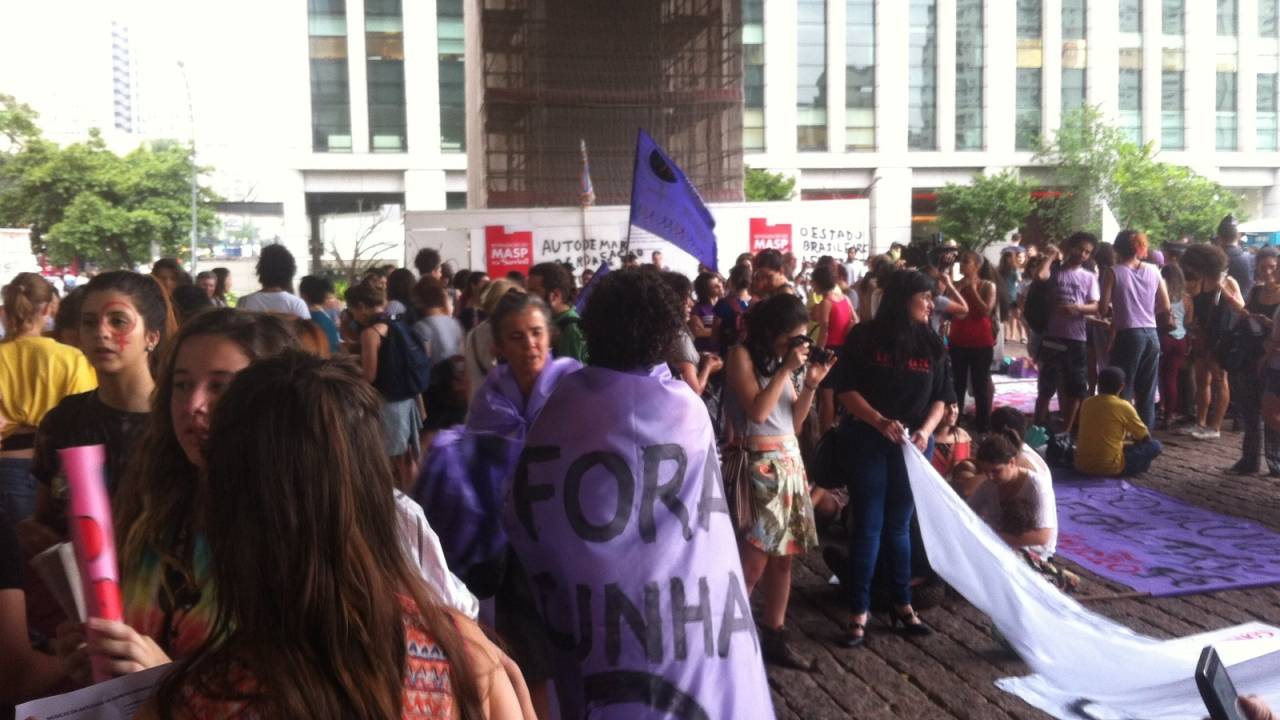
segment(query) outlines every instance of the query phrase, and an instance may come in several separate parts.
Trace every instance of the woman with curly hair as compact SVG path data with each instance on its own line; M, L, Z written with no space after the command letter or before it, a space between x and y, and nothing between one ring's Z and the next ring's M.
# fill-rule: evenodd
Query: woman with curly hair
M1196 423L1182 432L1196 439L1217 439L1231 399L1227 374L1217 361L1214 352L1222 335L1230 329L1234 315L1244 309L1245 302L1236 280L1227 273L1228 262L1226 254L1218 247L1206 244L1197 244L1187 248L1180 262L1186 279L1187 293L1192 299L1189 327L1191 331L1191 351L1196 391Z
M802 301L793 295L779 293L760 302L747 313L747 339L730 351L727 364L725 409L733 444L746 451L755 523L740 540L739 546L748 594L759 584L763 584L764 602L762 649L767 661L807 671L815 667L812 659L799 655L789 641L784 626L790 591L792 558L818 546L813 506L796 436L810 411L817 389L836 360L834 354L810 361L810 339L806 334L809 318ZM793 376L803 370L802 388L795 388Z

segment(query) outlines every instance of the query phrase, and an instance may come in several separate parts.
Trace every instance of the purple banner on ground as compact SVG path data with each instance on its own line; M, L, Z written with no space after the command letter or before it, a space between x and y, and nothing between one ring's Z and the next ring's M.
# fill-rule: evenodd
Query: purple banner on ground
M663 365L629 374L590 366L563 379L528 432L525 448L506 500L505 526L527 574L553 647L554 676L563 718L675 718L697 720L775 717L724 494L712 429L703 403Z
M1102 576L1156 596L1172 596L1280 583L1280 534L1256 523L1211 512L1148 489L1133 486L1122 480L1110 479L1064 482L1055 471L1055 490L1060 528L1057 553Z

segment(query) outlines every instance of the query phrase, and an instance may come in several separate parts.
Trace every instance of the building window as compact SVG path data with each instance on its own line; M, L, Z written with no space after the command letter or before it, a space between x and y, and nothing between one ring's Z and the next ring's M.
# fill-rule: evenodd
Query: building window
M937 72L937 45L936 0L910 0L910 21L908 121L908 148L915 150L935 150L937 146L936 116Z
M1040 39L1042 31L1042 7L1041 0L1017 0L1017 37L1021 39Z
M467 194L464 190L463 192L445 192L447 210L458 210L467 209Z
M748 152L763 152L765 147L764 96L764 55L763 0L743 0L744 101L743 136L744 150Z
M983 0L956 0L956 47L955 92L956 112L955 125L957 150L979 150L983 148L983 111L984 33Z
M1042 103L1041 92L1041 68L1019 68L1017 70L1015 148L1021 151L1035 151L1040 140Z
M1142 111L1141 107L1142 89L1142 71L1140 67L1135 69L1122 67L1119 72L1119 126L1121 130L1130 141L1137 145L1142 145Z
M403 24L401 0L366 0L365 11L369 114L370 149L374 152L403 152L407 151L404 64Z
M848 0L846 20L846 151L874 150L876 146L875 127L875 15L874 0Z
M1238 32L1237 14L1238 16L1237 0L1217 0L1217 34L1220 36L1236 36Z
M1162 9L1162 31L1164 35L1175 36L1182 36L1185 31L1185 13L1184 0L1163 0Z
M1257 149L1263 151L1277 151L1277 133L1280 128L1277 121L1277 73L1258 73L1257 78L1256 109Z
M797 123L797 146L800 151L828 151L827 124L827 100L826 4L825 0L798 0Z
M441 150L445 152L465 152L466 123L463 0L437 0L438 57L441 139Z
M1182 70L1167 70L1162 71L1162 97L1161 106L1162 112L1161 147L1167 150L1181 150L1185 148L1184 97L1185 90Z
M1086 70L1082 68L1064 68L1062 74L1061 99L1061 112L1064 117L1073 110L1081 107L1085 104L1086 92Z
M1216 86L1216 149L1221 150L1238 150L1237 123L1237 90L1236 86L1237 76L1235 72L1218 72Z
M1086 0L1062 0L1062 39L1067 40L1083 40L1086 36L1086 22L1087 18L1086 7Z
M1119 7L1119 30L1123 33L1142 33L1142 0L1120 0Z
M352 148L345 4L342 0L309 0L309 43L313 150L317 152L350 152Z
M1280 35L1280 0L1258 0L1258 37L1274 38Z

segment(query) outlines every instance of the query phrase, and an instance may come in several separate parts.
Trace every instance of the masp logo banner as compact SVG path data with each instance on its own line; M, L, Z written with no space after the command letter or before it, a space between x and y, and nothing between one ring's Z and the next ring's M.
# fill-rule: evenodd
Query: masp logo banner
M488 274L495 279L503 277L511 271L518 271L526 275L532 263L532 231L522 231L506 233L504 226L485 226L487 268Z
M749 222L750 244L750 253L755 254L768 249L776 250L784 254L792 251L792 227L790 223L774 225L769 225L767 218L751 218Z
M715 221L694 187L682 171L642 128L638 135L633 181L630 223L654 234L676 245L710 268L717 270Z

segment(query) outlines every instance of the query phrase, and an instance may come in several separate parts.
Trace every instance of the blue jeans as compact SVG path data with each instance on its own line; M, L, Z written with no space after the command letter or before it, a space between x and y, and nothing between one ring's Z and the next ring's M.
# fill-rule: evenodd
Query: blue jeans
M914 510L913 499L901 447L892 443L873 427L859 421L845 421L840 430L843 448L842 470L847 478L854 528L850 537L850 608L853 615L867 612L870 606L870 589L882 543L887 546L886 564L895 605L910 605L911 554L910 525ZM931 438L926 455L933 452Z
M1155 458L1162 453L1162 444L1154 438L1148 438L1145 442L1128 444L1124 450L1124 467L1122 475L1131 476L1145 472L1151 465Z
M1121 395L1124 399L1132 401L1139 416L1150 431L1154 427L1155 413L1155 402L1160 356L1160 342L1156 328L1134 328L1118 331L1110 357L1110 364L1125 371L1125 385Z
M30 516L34 510L36 490L36 480L30 473L31 460L23 458L0 458L0 512L5 513L14 524Z

